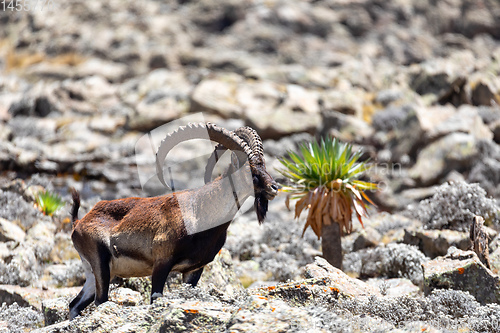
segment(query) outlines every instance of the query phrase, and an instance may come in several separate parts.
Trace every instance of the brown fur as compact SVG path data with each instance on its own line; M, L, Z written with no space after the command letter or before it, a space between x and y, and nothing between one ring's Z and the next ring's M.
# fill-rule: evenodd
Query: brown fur
M75 223L72 235L72 239L81 255L91 260L96 250L95 244L107 240L109 244L104 244L112 255L113 259L125 256L148 263L149 269L143 272L131 271L129 275L125 272L116 272L111 269L111 275L118 275L122 277L143 276L151 275L154 262L159 259L172 255L175 240L180 239L185 232L175 196L171 194L166 196L150 198L130 198L107 201L101 201L83 218ZM78 249L77 244L86 244ZM169 221L165 220L168 215Z

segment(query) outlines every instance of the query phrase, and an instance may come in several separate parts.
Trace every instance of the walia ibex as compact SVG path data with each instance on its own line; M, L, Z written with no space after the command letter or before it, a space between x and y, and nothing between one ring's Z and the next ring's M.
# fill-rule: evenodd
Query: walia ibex
M151 302L162 294L169 271L182 272L184 282L196 286L205 265L212 261L225 242L228 227L239 207L239 203L254 195L258 219L261 223L266 216L268 200L274 199L278 192L278 185L266 170L263 156L262 141L255 131L247 127L232 132L212 124L202 124L191 124L168 135L162 142L156 154L158 177L165 185L161 165L170 150L179 143L188 139L206 138L219 143L218 150L224 148L233 151L230 167L221 176L197 189L181 191L150 198L130 198L99 202L82 219L76 220L80 203L78 193L73 190L73 201L72 216L73 224L72 241L82 260L86 276L86 281L81 291L70 304L70 319L74 318L95 299L96 306L107 301L110 280L115 276L124 277L152 276ZM209 163L206 171L211 173L213 165Z

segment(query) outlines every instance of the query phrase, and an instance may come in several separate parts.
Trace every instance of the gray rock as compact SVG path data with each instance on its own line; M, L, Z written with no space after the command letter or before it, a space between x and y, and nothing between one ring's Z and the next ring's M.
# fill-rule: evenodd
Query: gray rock
M123 116L128 114L129 109L122 104L119 96L117 87L112 85L101 75L97 75L86 77L79 80L66 80L59 83L53 87L53 91L48 96L62 113L74 118L74 113L80 115L96 115L96 113L111 114L114 116ZM83 119L79 118L80 122L86 123L88 119ZM68 123L66 120L63 125Z
M23 241L26 235L25 233L20 227L13 223L5 219L1 218L0 219L0 242L4 242L13 241L19 243Z
M10 305L16 303L24 307L32 307L30 308L41 310L43 300L67 296L73 297L79 292L80 288L47 288L45 289L29 287L24 287L13 285L0 285L0 302Z
M500 192L499 182L500 178L500 171L498 167L498 161L500 161L500 146L490 141L481 141L477 143L480 152L481 158L476 161L470 171L467 177L467 181L477 183L491 196L497 197Z
M405 96L404 95L402 91L398 89L387 89L378 92L375 97L375 102L381 104L385 107L392 103L401 99Z
M430 187L416 188L412 188L405 190L401 191L401 196L406 199L413 201L420 201L431 197L436 193L437 187L438 186L432 186Z
M110 291L109 295L109 299L119 305L128 306L135 306L144 304L142 296L140 292L127 288L117 288Z
M401 124L406 118L411 110L411 107L407 106L398 107L392 106L377 112L373 115L372 120L372 125L375 130L380 131L389 131L402 125Z
M278 140L264 140L264 152L273 156L280 157L285 156L288 151L296 151L300 145L306 142L310 142L313 140L313 136L307 133L298 133L293 135L282 138Z
M500 107L490 107L482 106L477 108L478 112L478 113L481 117L484 123L488 125L489 126L500 119Z
M206 266L199 282L200 287L210 288L212 291L216 291L223 295L223 299L231 300L236 298L240 294L244 292L243 286L237 277L234 271L231 255L228 250L222 248L212 262Z
M353 251L357 251L365 248L378 246L382 239L382 235L375 229L368 226L361 230L354 241L353 246Z
M295 110L295 111L284 106L280 106L275 109L249 111L249 112L245 114L245 118L249 125L255 128L259 133L263 139L278 139L284 136L290 135L303 132L311 133L315 133L321 121L320 113L307 113L300 110Z
M187 105L186 101L178 101L173 98L166 97L157 100L153 103L141 102L137 107L137 113L132 115L127 122L127 126L134 130L143 131L150 131L164 124L179 118L184 113L187 111Z
M427 140L431 141L435 139L449 134L455 132L459 132L468 133L472 135L477 139L491 140L492 134L479 115L477 109L467 105L463 105L456 110L453 106L448 105L444 106L436 106L424 108L417 108L416 113Z
M384 296L393 297L398 297L407 295L415 296L420 293L420 288L411 282L411 280L404 278L395 278L385 279L375 278L371 278L366 281L366 283L375 287L379 289L380 293Z
M71 299L67 297L59 297L61 298L50 299L42 301L42 314L43 312L45 326L53 325L53 324L61 322L69 319L69 306Z
M498 88L495 89L490 82L477 82L472 90L472 94L471 98L474 105L487 105L485 106L497 105L500 101L500 96L498 96L500 89Z
M26 238L26 244L33 249L34 252L38 261L43 262L50 260L50 256L51 252L54 247L54 236L56 231L56 227L53 223L45 222L39 222L32 227L28 232Z
M215 79L208 79L199 83L194 90L191 96L191 111L194 112L204 111L217 113L224 118L241 117L243 113L243 107L238 103L236 95L238 84L242 82L242 77L235 75L228 75Z
M339 269L335 268L324 259L316 256L314 264L306 265L305 276L312 279L325 279L326 286L333 292L344 297L354 297L359 298L380 295L378 290L366 284L360 280L356 279L350 277ZM298 288L301 293L301 287L297 287L293 282L289 284L281 285L276 288L268 287L269 295L279 295L281 290L291 289L291 293L293 294L293 288ZM310 283L304 281L306 286Z
M119 82L127 78L130 74L130 68L125 64L110 61L97 58L91 58L79 64L74 70L74 76L77 78L81 78L94 76L98 75L103 77L111 82Z
M468 50L459 53L455 53L451 56L447 58L430 59L419 66L410 67L410 72L409 83L412 89L421 95L430 95L434 100L447 99L446 102L453 102L454 101L449 94L463 87L463 79L468 74L472 73L474 69L474 54ZM454 100L460 104L464 102L464 96L459 96L458 100ZM457 85L461 80L462 83Z
M460 249L465 250L469 249L471 243L470 242L469 233L452 230L426 230L422 228L414 230L409 229L405 230L404 243L417 246L421 252L425 254L428 257L433 258L445 255L450 247L453 246Z
M467 291L476 298L476 300L482 304L489 303L498 303L500 299L500 282L499 277L495 275L481 263L476 254L472 251L463 251L455 248L451 248L446 256L427 262L423 264L425 293L428 294L435 289L451 289Z
M498 20L498 11L499 7L497 3L493 2L488 2L485 6L479 7L477 1L472 0L467 2L463 9L463 21L459 23L455 23L457 26L466 36L471 37L479 34L486 33L498 38L500 35L498 31L500 27Z
M24 307L20 306L16 303L12 304L3 303L0 307L0 329L4 332L17 333L21 333L35 329L41 327L44 319L43 315L39 312L30 307Z
M489 125L490 129L491 130L493 134L493 138L496 143L500 143L500 119L499 119Z
M500 247L499 247L494 250L494 251L490 253L490 258L491 270L494 274L499 275L500 275Z
M10 221L19 221L20 226L22 226L26 230L32 227L37 221L51 219L45 216L37 209L32 204L25 201L22 195L9 191L0 190L0 217L4 218Z
M471 135L460 133L452 133L430 144L426 147L418 154L417 161L410 171L412 178L417 179L422 185L427 186L436 183L442 177L452 170L461 170L469 168L474 160L479 157L479 152L476 146L476 139Z
M53 264L49 265L45 268L43 272L44 286L60 287L65 286L78 286L82 285L85 281L85 277L83 267L80 260L74 259L75 260L68 261L63 264Z
M278 300L269 300L265 297L261 296L252 296L245 307L235 313L227 325L229 330L233 332L276 332L293 331L297 330L302 331L307 329L314 325L314 319L305 311L299 308L289 306L285 302ZM276 315L270 316L267 314L270 312Z
M321 95L321 102L322 110L329 111L334 111L339 112L343 114L356 116L361 117L363 113L363 105L365 98L366 92L360 89L353 89L351 90L345 91L329 90Z
M373 130L366 122L359 118L354 116L346 115L336 111L324 111L322 114L322 119L320 131L321 135L331 135L338 138L342 141L347 142L362 142L368 138L373 134Z
M13 116L11 117L23 116L46 117L53 111L56 109L45 96L40 96L35 98L26 97L17 102L13 103L9 108L8 112Z
M387 143L387 146L390 150L392 154L392 161L398 162L402 162L405 157L409 157L413 160L416 159L417 152L425 143L425 138L423 134L423 130L419 120L413 107L405 107L405 110L399 114L398 118L395 123L397 126L393 128L394 132L391 136ZM393 118L390 114L388 118ZM383 115L381 120L385 120ZM405 113L406 117L402 118Z
M90 120L89 127L91 130L104 133L109 135L113 134L124 125L125 125L126 121L125 117L111 117L107 115L102 116L98 116L94 117Z

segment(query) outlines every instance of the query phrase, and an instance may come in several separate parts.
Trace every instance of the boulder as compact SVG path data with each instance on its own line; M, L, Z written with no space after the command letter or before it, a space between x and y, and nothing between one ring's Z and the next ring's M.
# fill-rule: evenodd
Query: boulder
M411 177L419 181L421 185L426 186L432 185L449 172L453 170L464 170L470 168L474 160L479 157L479 152L476 146L476 139L469 134L455 132L447 135L430 144L420 151L417 158L416 164L411 168L410 173Z
M493 138L496 143L500 143L500 118L489 125L489 127L493 134Z
M416 113L427 140L431 141L454 132L459 132L468 133L472 135L477 139L491 140L493 136L489 128L485 125L476 108L466 105L460 106L457 110L449 104L445 106L420 107L416 108Z
M494 251L490 253L490 258L491 270L494 274L499 275L500 275L500 247L499 247L494 250Z
M311 285L311 288L324 286L337 295L340 295L344 297L366 297L380 294L378 290L366 284L360 280L352 278L339 269L334 267L321 257L315 257L315 263L306 265L305 272L305 276L311 280L309 281L304 281L300 284L290 283L278 286L277 288L269 287L267 289L268 294L273 295L279 295L281 292L287 294L288 290L292 295L296 289L298 294L304 290L308 291L308 285ZM323 283L314 283L313 280L320 280L323 279Z
M279 86L268 82L263 82L259 84L254 84L256 91L252 92L249 88L248 84L243 86L239 91L238 96L240 103L244 108L244 118L246 122L257 130L263 139L278 139L282 137L304 132L312 134L317 130L321 120L318 101L319 97L315 91L308 90L296 85Z
M220 77L213 79L208 79L204 80L197 85L193 91L191 97L191 101L190 112L204 112L216 113L224 118L241 117L243 113L243 108L238 102L236 95L239 83L242 82L242 77L235 75L227 75L229 76Z
M264 296L254 295L249 297L249 299L243 308L240 308L231 318L228 324L228 331L235 332L279 332L299 330L305 330L309 327L314 327L314 319L306 312L299 308L293 307L281 300L269 298Z
M272 110L272 109L257 111L257 110L245 112L245 119L247 123L258 131L262 139L278 139L282 137L303 132L314 134L321 122L321 118L319 114L311 114L298 110L292 110L282 106Z
M373 129L369 124L360 118L356 116L343 114L337 111L323 111L321 114L322 118L320 131L321 135L330 135L336 137L340 140L346 142L363 142L373 135Z
M11 304L16 303L21 306L26 307L31 307L35 309L41 310L43 301L49 299L61 297L73 297L77 295L81 289L81 287L57 288L49 288L45 289L28 287L23 287L12 285L0 285L0 303L4 302L10 305Z
M421 228L416 229L409 229L405 230L404 243L417 246L421 252L425 254L428 257L433 258L445 255L451 246L464 250L467 250L470 246L470 242L469 233L452 230L428 230Z
M364 90L358 89L354 89L350 90L344 91L333 90L329 90L322 94L321 95L321 106L323 110L328 111L336 111L348 115L353 115L359 117L363 116L363 105L366 98L367 100L367 94Z
M498 12L500 9L497 2L479 2L476 0L469 0L462 6L462 20L455 21L456 28L465 35L470 38L480 34L488 34L495 38L500 38L500 25L498 21ZM482 7L478 5L482 3Z
M482 304L500 302L500 278L483 265L477 256L473 251L464 251L454 248L450 248L447 255L443 257L439 257L423 264L424 276L424 292L428 295L433 289L450 289L467 291L476 298L477 301Z
M218 291L222 295L224 299L233 299L244 291L242 284L238 279L234 271L233 263L230 252L226 249L222 248L211 263L206 266L199 282L199 286Z
M423 129L417 116L415 108L412 106L406 106L401 110L387 115L383 115L381 120L377 120L377 125L381 121L388 121L384 126L376 125L382 130L387 129L392 129L392 132L388 139L386 144L392 154L391 161L404 163L403 162L409 159L416 159L417 151L426 143Z
M90 58L76 66L74 69L74 76L77 78L82 78L94 76L98 75L103 77L111 82L119 82L130 76L130 67L125 64L102 59L96 58Z
M35 331L38 332L62 332L83 331L104 332L112 330L127 331L141 331L149 330L157 332L182 331L197 331L201 329L213 331L221 329L230 319L236 308L209 301L178 299L169 300L161 297L151 305L131 306L122 306L112 301L104 303L72 321L65 320ZM62 310L63 300L47 305L53 307L55 312ZM49 318L57 320L64 318L64 315L51 313Z
M69 260L61 264L55 264L47 265L44 269L42 273L42 278L44 281L44 286L58 287L65 286L78 286L82 285L85 281L85 277L84 270L80 259L74 259L73 260Z
M60 298L48 299L42 301L42 314L43 312L45 326L53 325L53 324L61 322L69 319L69 306L71 299L70 297L58 297Z
M384 296L393 297L398 297L406 295L412 295L414 296L420 293L420 288L411 282L411 280L404 278L393 278L385 279L375 278L371 278L366 281L366 283L375 287L379 289L380 293Z
M25 233L20 227L13 223L3 218L0 218L0 242L4 242L13 241L19 243L23 241L26 235Z
M90 120L89 127L91 130L103 133L110 135L114 134L118 129L122 128L126 121L125 117L112 117L108 115L104 115L102 116L98 116L94 117Z
M264 149L265 153L276 157L280 157L284 156L289 151L295 151L299 148L301 144L313 141L313 136L308 133L298 133L288 136L284 137L278 140L273 140L269 139L264 141ZM265 163L269 165L272 165L272 163ZM280 163L276 163L280 165Z
M137 106L135 114L128 118L127 126L131 129L145 132L150 131L156 128L181 117L187 110L188 105L185 100L178 101L175 97L171 97L163 95L157 97L152 101L145 100L140 102Z
M402 106L391 106L385 109L379 111L375 113L372 117L372 125L375 130L387 132L399 127L406 118L412 109L413 108L409 106L406 105Z
M380 244L382 239L382 235L375 229L368 226L361 230L354 241L353 246L353 251L357 251L366 248L370 247L374 247Z
M420 64L409 67L409 83L411 88L420 95L426 95L430 94L434 100L438 100L449 95L451 87L457 86L457 80L473 72L474 70L475 57L472 51L468 50L453 53L449 58L438 58L430 59ZM464 102L460 100L460 104Z
M109 295L109 299L114 302L120 305L125 306L134 306L143 304L143 298L140 292L127 288L117 288L110 291Z
M500 102L500 87L495 87L493 82L483 81L476 82L473 84L471 100L474 105L483 105L487 106L498 105Z

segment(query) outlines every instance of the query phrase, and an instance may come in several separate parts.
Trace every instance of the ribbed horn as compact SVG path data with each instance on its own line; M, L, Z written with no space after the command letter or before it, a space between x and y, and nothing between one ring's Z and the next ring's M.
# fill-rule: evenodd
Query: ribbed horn
M262 140L256 131L250 127L246 126L245 127L241 127L233 131L234 135L235 134L248 144L252 152L252 154L249 158L251 165L264 165L264 153ZM217 162L220 158L225 152L228 148L221 144L217 145L209 159L206 166L204 180L206 184L211 181L212 174L214 169Z
M162 165L169 152L178 144L185 141L193 139L206 139L208 133L209 139L218 143L231 150L243 151L249 159L253 158L253 153L247 143L232 132L223 128L219 127L211 123L204 124L204 123L195 124L191 123L186 126L181 126L175 131L167 135L162 141L156 154L156 169L159 180L166 187L171 188L166 183L164 178Z
M244 141L248 144L254 155L252 161L253 163L258 164L264 164L264 152L262 140L258 133L251 127L246 126L244 127L240 127L233 132Z

